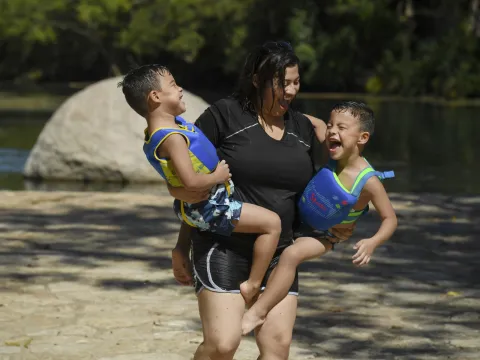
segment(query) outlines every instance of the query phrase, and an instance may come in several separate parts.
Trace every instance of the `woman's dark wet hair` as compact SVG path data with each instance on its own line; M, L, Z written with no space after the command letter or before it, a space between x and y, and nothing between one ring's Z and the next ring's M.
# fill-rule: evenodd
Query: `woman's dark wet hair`
M285 77L285 69L296 65L299 66L299 60L289 43L282 41L276 42L267 42L258 47L248 54L245 63L241 72L237 88L232 96L241 103L244 110L249 111L253 113L262 112L263 106L263 95L266 89L270 88L274 96L274 84L275 82L284 89ZM254 86L254 80L258 86Z

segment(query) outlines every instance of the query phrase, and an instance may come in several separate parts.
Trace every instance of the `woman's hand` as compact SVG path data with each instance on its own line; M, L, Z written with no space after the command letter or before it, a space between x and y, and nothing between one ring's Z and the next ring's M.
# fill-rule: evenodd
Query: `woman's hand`
M168 190L171 196L179 200L189 203L194 204L208 199L210 194L210 190L200 191L189 191L182 187L173 187L168 185Z
M340 224L333 227L328 230L337 238L328 238L333 242L340 242L348 240L351 237L356 226L356 223L353 223L349 224Z

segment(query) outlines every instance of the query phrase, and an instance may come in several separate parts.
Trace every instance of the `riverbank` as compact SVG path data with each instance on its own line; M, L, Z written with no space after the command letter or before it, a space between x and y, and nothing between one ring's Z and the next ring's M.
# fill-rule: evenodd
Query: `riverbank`
M49 112L53 113L70 95L85 88L90 83L65 84L65 95L60 94L58 90L49 93L47 85L44 92L30 92L24 93L12 91L0 91L0 112ZM331 93L301 92L297 97L298 100L343 100L347 99L363 101L369 103L396 102L426 104L451 107L480 107L480 99L448 99L429 96L407 97L392 95L376 95L364 93ZM212 91L208 90L203 91L199 90L198 95L211 102L229 94L225 93L215 95Z
M23 192L0 191L0 279L0 360L30 359L71 360L99 359L104 360L188 360L201 339L200 324L194 295L190 289L177 286L172 277L169 252L174 242L179 225L171 210L171 200L166 193L154 197L135 193ZM354 240L337 246L336 252L301 266L301 294L291 359L477 359L480 348L480 286L477 278L480 226L476 220L480 211L480 197L463 198L434 195L391 194L399 219L399 228L394 238L376 253L372 265L360 270L350 265L353 242L374 232L379 223L372 212L359 223ZM253 338L248 337L242 343L235 360L255 359L257 353Z
M0 92L0 112L6 113L11 112L37 112L52 113L60 106L62 102L66 100L68 96L50 94L46 93L21 95L13 92Z

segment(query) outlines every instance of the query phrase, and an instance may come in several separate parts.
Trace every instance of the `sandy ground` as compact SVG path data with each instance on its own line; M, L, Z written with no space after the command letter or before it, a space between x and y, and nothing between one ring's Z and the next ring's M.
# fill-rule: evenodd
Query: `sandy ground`
M201 338L201 328L193 290L176 285L173 279L169 256L179 225L172 212L169 197L118 193L28 192L6 192L0 192L0 360L26 359L57 360L95 359L108 360L169 360L190 359ZM354 238L323 258L301 265L301 296L290 359L480 359L480 288L479 273L480 198L455 198L437 195L391 194L399 219L399 229L390 242L377 251L373 262L368 268L358 269L352 266L350 259L354 242L373 233L379 224L373 211L360 222ZM239 360L255 359L258 353L252 337L246 337L234 359Z

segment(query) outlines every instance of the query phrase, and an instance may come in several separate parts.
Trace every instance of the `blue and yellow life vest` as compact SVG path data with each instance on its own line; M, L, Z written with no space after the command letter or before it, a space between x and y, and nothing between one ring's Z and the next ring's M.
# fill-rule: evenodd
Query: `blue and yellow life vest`
M356 211L353 208L357 202L361 192L366 183L372 176L376 176L381 180L395 177L393 171L381 172L376 171L370 166L361 171L358 175L350 191L342 185L335 172L336 162L332 160L328 164L319 170L306 187L298 203L298 208L301 220L316 230L325 231L332 227L341 223L345 224L354 222L362 215L368 211L368 206L364 209Z
M219 161L218 155L214 146L198 127L193 124L186 122L182 117L176 116L175 121L179 128L174 128L164 127L156 129L150 136L146 128L145 133L145 142L143 148L145 154L149 162L156 170L171 186L178 187L182 187L183 185L180 179L177 175L170 159L159 158L157 154L157 149L171 134L179 134L185 137L189 151L190 158L195 172L208 174L214 171Z

